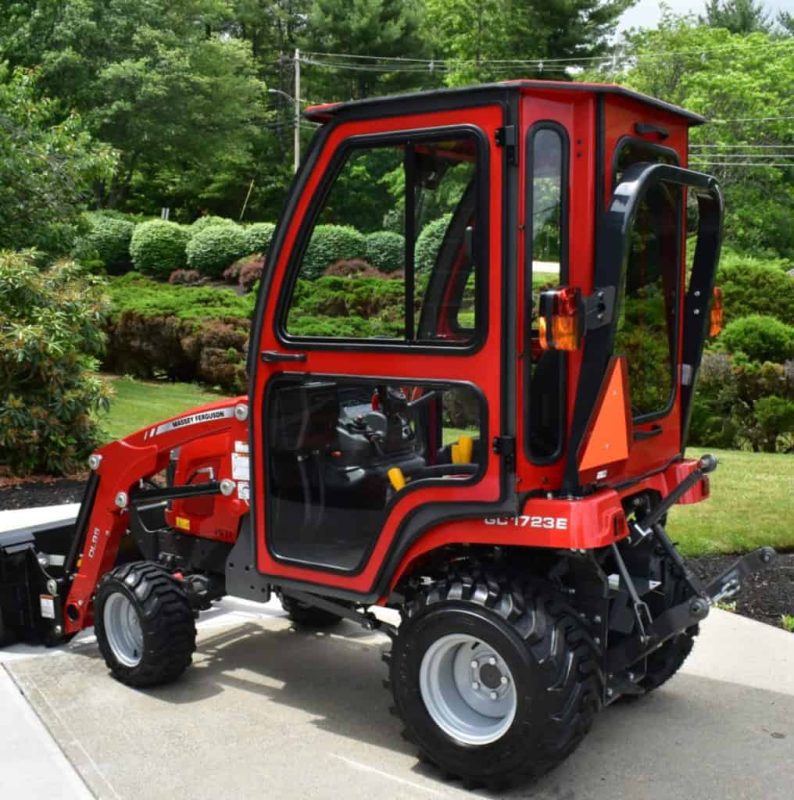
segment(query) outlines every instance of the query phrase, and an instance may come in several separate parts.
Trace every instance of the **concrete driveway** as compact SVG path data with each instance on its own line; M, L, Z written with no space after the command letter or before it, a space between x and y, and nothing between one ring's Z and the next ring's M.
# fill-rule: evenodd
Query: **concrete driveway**
M0 651L3 666L91 792L100 798L368 798L428 798L488 796L485 792L468 792L417 761L412 747L401 740L399 722L389 714L390 696L380 685L386 672L379 655L387 640L344 622L335 633L324 635L296 632L274 604L262 607L228 599L202 620L195 663L178 684L152 691L133 691L110 679L91 635L85 634L58 651L35 651L20 647ZM794 635L717 610L710 616L686 669L667 686L641 701L612 707L599 716L589 737L568 761L536 785L501 796L555 800L744 798L791 799L794 788ZM60 794L24 793L38 762L43 774L61 755L42 738L30 742L26 759L5 748L0 725L0 797L86 797L67 766Z

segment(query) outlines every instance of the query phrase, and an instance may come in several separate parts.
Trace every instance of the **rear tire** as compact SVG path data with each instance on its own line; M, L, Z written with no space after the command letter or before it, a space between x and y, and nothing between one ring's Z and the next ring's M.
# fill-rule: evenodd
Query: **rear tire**
M660 687L676 674L685 661L694 646L694 638L699 629L695 627L675 636L666 642L658 649L648 656L645 677L639 682L646 694Z
M293 598L284 595L280 597L282 607L290 619L299 626L308 628L323 629L336 625L342 620L341 616L317 607L304 604Z
M406 725L406 736L420 747L421 755L446 773L462 779L467 785L496 788L535 779L563 761L580 744L601 704L602 684L598 648L573 611L556 591L536 584L512 585L499 576L460 574L422 588L406 609L406 616L399 629L390 658L390 676L397 712Z
M195 647L196 633L194 612L180 582L165 568L152 562L143 561L124 564L107 573L100 581L94 604L95 629L100 651L113 676L124 684L135 687L148 687L169 683L179 677L190 664Z

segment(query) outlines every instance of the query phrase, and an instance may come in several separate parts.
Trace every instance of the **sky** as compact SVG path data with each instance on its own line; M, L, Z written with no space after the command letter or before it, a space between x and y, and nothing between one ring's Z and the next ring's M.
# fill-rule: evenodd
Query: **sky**
M620 31L633 27L654 27L661 18L661 0L640 0L637 4L626 12L621 19L619 27ZM706 0L666 0L666 4L671 8L674 13L682 14L690 12L701 14L706 4ZM780 9L794 13L794 0L765 0L764 5L775 17Z

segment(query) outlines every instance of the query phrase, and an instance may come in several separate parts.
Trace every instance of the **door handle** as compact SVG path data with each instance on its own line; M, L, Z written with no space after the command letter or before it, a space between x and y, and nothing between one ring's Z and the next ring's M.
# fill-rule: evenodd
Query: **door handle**
M640 441L648 439L661 434L663 430L661 425L655 424L648 430L641 430L633 432L633 439L636 441Z
M306 361L306 353L286 353L278 351L263 351L261 354L262 361L266 363L283 362L301 362Z

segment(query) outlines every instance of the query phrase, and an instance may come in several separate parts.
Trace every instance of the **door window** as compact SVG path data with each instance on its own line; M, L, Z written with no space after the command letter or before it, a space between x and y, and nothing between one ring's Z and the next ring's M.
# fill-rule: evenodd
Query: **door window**
M296 378L275 378L270 387L267 404L268 480L269 546L277 557L348 571L359 566L380 532L392 501L417 483L433 480L447 482L475 479L487 457L481 427L484 417L481 397L470 385L398 382L375 378L345 378L333 376L313 376L311 380Z
M625 355L627 360L632 411L635 418L646 418L664 414L672 400L675 386L674 373L677 345L678 280L680 257L680 189L663 182L650 188L640 203L631 235L630 253L624 274L614 353Z
M530 304L527 313L531 321L532 344L528 372L528 444L530 456L537 462L552 460L561 451L564 423L566 354L558 351L540 351L537 310L540 290L560 285L567 280L567 234L565 228L567 213L567 138L564 130L553 123L540 123L530 131L528 142L527 206L531 215L531 236L527 237L527 282Z
M479 140L469 132L461 134L397 140L391 138L347 147L341 156L335 178L326 192L293 268L296 278L284 316L284 332L291 337L319 339L374 340L408 344L470 345L482 328L480 305L481 267L484 263L485 204L480 201Z

